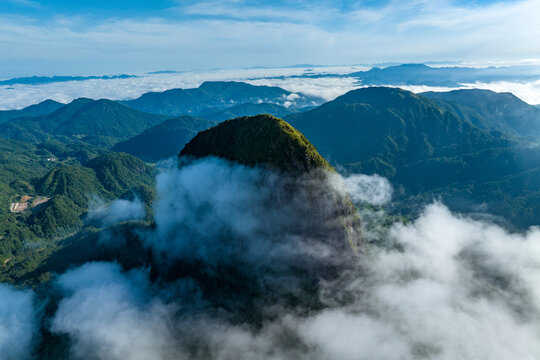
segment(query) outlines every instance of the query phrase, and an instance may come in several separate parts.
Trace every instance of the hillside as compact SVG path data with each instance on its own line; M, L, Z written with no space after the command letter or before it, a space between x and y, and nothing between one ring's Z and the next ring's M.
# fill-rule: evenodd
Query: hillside
M268 103L245 103L218 111L210 111L202 113L201 116L207 119L215 121L221 121L246 116L253 116L261 114L269 114L276 117L281 118L287 115L294 113L295 111L279 105Z
M288 116L286 120L301 131L319 150L327 158L337 164L344 166L353 166L367 173L377 172L385 176L393 176L395 172L395 164L407 164L428 157L446 157L473 151L486 147L505 146L511 141L478 128L472 124L437 106L424 97L396 88L373 87L354 90L313 110Z
M459 117L469 120L474 124L485 129L496 130L519 136L526 137L532 136L535 137L540 137L540 109L523 101L511 93L499 93L487 90L475 89L466 89L447 92L429 92L420 94L435 101L439 105L444 108L455 113Z
M50 114L65 105L53 100L46 100L42 102L19 110L4 110L0 111L0 123L2 123L12 119L24 117L31 117Z
M188 116L181 117L167 120L160 124L152 127L137 135L123 142L117 144L111 149L114 151L125 152L138 157L148 162L154 162L177 155L180 149L199 132L208 128L215 124L215 122L199 118Z
M230 82L211 81L202 83L199 88L187 89L174 89L161 92L153 92L147 93L136 99L123 101L123 103L137 110L152 113L175 116L184 115L200 116L205 111L212 109L217 110L245 103L257 103L261 102L282 105L288 103L293 107L311 106L322 102L321 99L299 95L291 97L292 93L278 87L256 86L241 82Z
M418 206L441 197L445 203L460 211L475 211L483 203L490 212L506 217L512 223L522 227L534 223L540 210L540 203L531 200L538 195L538 190L531 187L519 187L517 179L523 179L525 175L539 166L539 149L521 147L511 136L479 128L466 119L458 117L425 97L395 88L366 88L352 91L316 109L303 113L289 116L285 119L301 131L331 163L345 170L370 174L376 173L387 177L399 188L404 189L395 200L399 204L397 208L407 212L414 211L413 202ZM505 196L505 190L514 192L514 197ZM528 216L518 216L519 209L527 212ZM409 196L417 197L416 201L406 201ZM520 205L526 203L526 208Z
M34 143L61 136L76 138L93 144L106 146L112 143L134 136L148 128L162 122L168 118L158 115L148 114L137 111L116 102L108 100L95 100L83 98L79 98L47 115L29 118L15 119L0 125L0 135L10 138Z
M36 276L30 276L31 272L62 247L64 238L76 234L82 229L84 217L91 202L100 199L106 202L114 199L139 197L145 203L147 213L151 211L150 205L154 196L154 170L138 159L128 154L116 153L109 153L96 157L88 162L86 166L57 164L44 161L50 170L46 173L47 167L31 167L33 173L18 172L19 177L3 190L1 199L0 221L2 241L0 248L0 260L9 260L8 265L0 268L0 279L7 281L22 281L26 278L39 282ZM42 203L18 213L9 212L9 202L23 198L35 198L42 199Z

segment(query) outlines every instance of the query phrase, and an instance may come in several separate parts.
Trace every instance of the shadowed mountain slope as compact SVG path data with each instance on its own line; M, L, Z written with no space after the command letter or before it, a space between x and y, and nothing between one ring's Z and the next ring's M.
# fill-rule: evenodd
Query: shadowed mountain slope
M64 106L64 104L57 102L53 100L46 100L42 102L19 110L6 110L0 111L0 123L13 119L17 118L26 117L31 117L45 115L49 114L55 111Z
M505 217L509 222L520 227L536 223L540 212L540 203L532 199L539 197L539 189L521 185L530 183L540 163L540 149L523 146L514 136L481 128L421 95L394 88L375 87L354 90L309 112L291 115L285 118L304 134L330 162L344 170L369 174L379 174L389 178L397 189L395 209L408 213L435 199L441 199L455 210L467 212L476 212L480 209ZM410 196L417 197L413 201Z
M460 117L469 120L474 124L485 129L496 130L519 136L527 137L531 136L540 137L540 109L523 101L511 93L499 93L487 90L475 89L465 89L446 92L428 92L420 94L435 102L442 107L453 112Z
M155 162L178 154L179 149L180 149L199 132L215 125L215 122L199 118L188 116L182 116L182 117L171 119L148 129L141 133L123 142L116 144L112 150L116 151L125 152L138 157L148 162Z
M113 143L117 139L126 139L168 119L163 116L143 113L132 109L126 106L110 100L95 100L83 98L79 98L48 115L29 118L15 119L0 125L0 134L6 137L29 142L40 142L56 136L62 136L75 137L79 139L86 139L90 142L99 142L100 138L105 139L109 138Z

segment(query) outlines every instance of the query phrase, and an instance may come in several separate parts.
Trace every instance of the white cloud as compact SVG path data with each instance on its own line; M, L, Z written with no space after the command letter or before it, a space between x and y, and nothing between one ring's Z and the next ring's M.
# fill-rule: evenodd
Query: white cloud
M243 1L228 2L216 1L182 4L175 10L180 15L167 18L110 18L97 20L83 17L72 19L66 16L59 16L48 21L4 14L0 16L0 46L11 50L3 56L0 62L4 75L31 72L135 72L152 67L164 68L223 67L239 67L253 65L279 65L297 63L370 63L386 61L464 60L477 61L496 61L520 58L539 58L540 52L537 41L540 31L536 24L540 4L535 0L513 1L490 4L458 4L452 1L391 1L385 6L373 7L357 4L342 8L329 3L319 2L297 5L252 5Z
M499 227L452 214L442 204L432 204L413 224L396 224L383 235L378 246L371 248L358 271L344 272L339 280L324 283L320 295L325 307L317 310L298 311L269 304L278 316L253 328L249 323L236 323L211 312L194 315L177 315L176 310L189 305L181 302L166 304L149 285L146 273L140 270L125 273L116 265L100 263L87 265L60 276L59 283L66 292L52 323L52 331L69 333L72 337L74 354L94 355L103 358L208 358L231 359L246 357L253 359L389 359L477 360L537 359L540 355L540 290L539 283L540 231L534 228L523 234L511 234ZM184 293L192 301L201 301Z
M33 337L36 333L37 327L37 317L34 308L34 294L29 290L24 291L15 289L5 284L0 284L0 357L4 360L10 360L27 359L31 357L29 351L33 341Z
M347 176L335 175L333 186L349 194L352 201L356 203L361 202L365 202L376 205L382 205L389 202L392 198L393 188L389 181L385 178L378 175L373 175L354 174Z
M349 78L287 78L287 76L303 74L307 68L296 67L292 68L239 69L204 71L192 71L174 74L141 74L135 78L105 80L99 79L53 83L38 85L24 85L0 86L0 110L22 108L49 99L65 103L69 102L78 97L86 97L95 99L104 98L116 100L135 98L148 91L162 91L174 88L189 88L198 87L203 81L243 81L256 85L266 85L279 86L293 92L302 92L308 95L317 96L330 100L354 88L355 79ZM309 67L316 73L345 73L355 71L359 67ZM284 79L274 77L286 77Z
M106 204L98 200L94 203L90 205L90 212L85 216L85 221L100 226L109 226L123 221L132 220L140 220L144 218L145 214L145 209L144 205L138 197L133 200L117 199L108 204Z
M148 280L143 270L124 274L119 266L111 263L89 263L62 275L58 282L66 297L60 302L51 327L53 332L70 335L74 343L72 347L74 358L86 358L91 357L110 360L119 359L165 359L167 354L174 350L168 347L173 341L173 334L169 332L167 326L169 311L165 305L157 300L149 302L144 293L148 291Z

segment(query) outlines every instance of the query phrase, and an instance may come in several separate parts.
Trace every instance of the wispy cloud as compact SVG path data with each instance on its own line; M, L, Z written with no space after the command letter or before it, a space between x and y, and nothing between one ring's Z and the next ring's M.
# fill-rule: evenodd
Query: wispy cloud
M266 3L239 1L213 1L180 3L161 17L104 18L98 19L83 15L75 17L59 14L51 19L34 18L26 16L0 15L0 46L10 49L0 61L4 76L27 75L29 71L40 72L46 71L109 72L144 71L150 68L221 67L225 66L278 65L301 63L368 63L388 61L453 60L502 60L540 57L540 49L537 41L540 35L536 17L540 10L540 3L535 0L486 4L468 4L451 1L393 1L377 6L354 4L344 7L331 2L315 2L308 5L304 2Z

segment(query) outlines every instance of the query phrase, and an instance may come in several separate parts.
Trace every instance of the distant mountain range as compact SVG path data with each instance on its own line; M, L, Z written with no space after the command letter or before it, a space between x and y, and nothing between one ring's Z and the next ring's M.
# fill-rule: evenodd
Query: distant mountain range
M324 102L322 99L294 93L278 87L262 86L256 86L240 82L204 82L200 87L192 89L174 89L161 92L155 92L147 93L136 99L121 102L139 111L172 116L188 115L199 116L204 112L216 111L245 103L270 103L293 108L299 108L318 105Z
M137 76L133 75L120 74L122 75L100 76L52 76L50 77L42 76L22 77L5 80L0 80L0 85L15 85L19 84L26 85L36 85L52 83L74 81L80 81L102 79L104 80L121 79L133 78Z
M351 73L347 75L357 78L363 85L391 85L395 86L412 85L420 85L446 87L459 87L465 83L526 80L538 79L538 73L532 69L526 69L520 66L519 70L512 67L493 67L483 68L461 67L432 67L422 64L401 64L403 65L390 66L383 68L375 67L367 71L362 71Z

